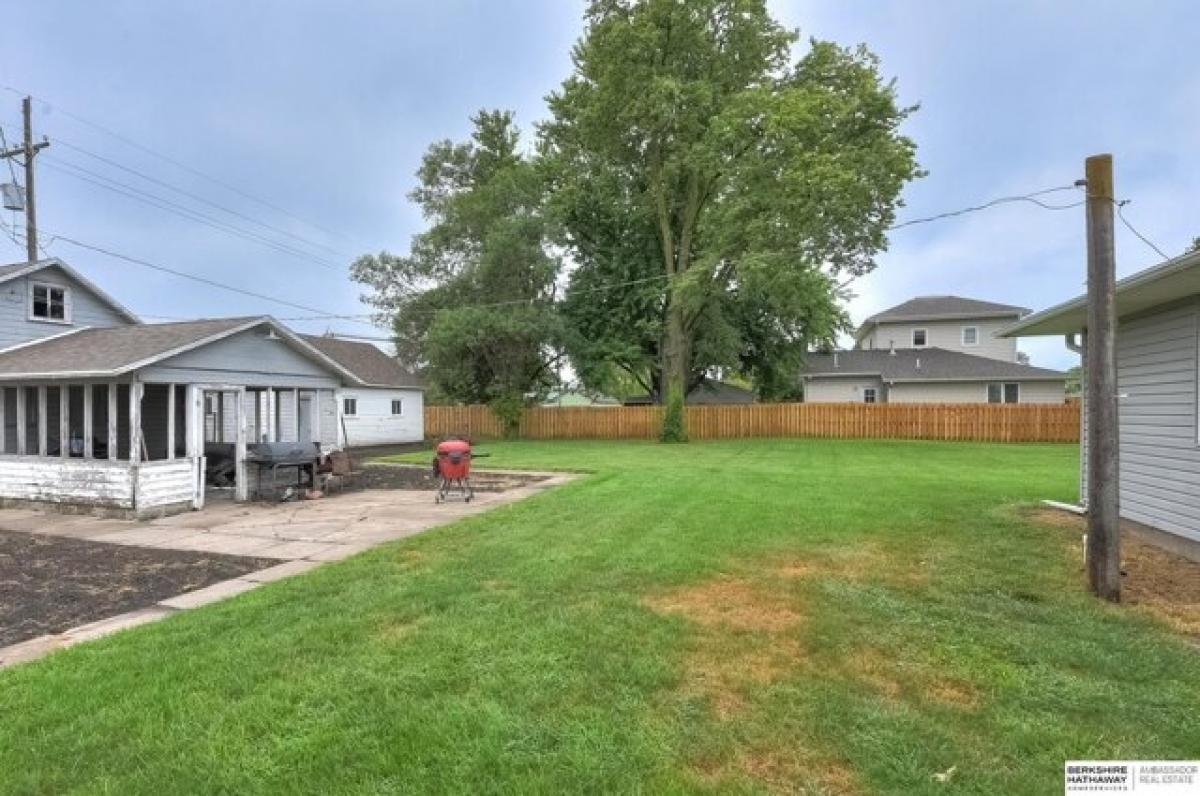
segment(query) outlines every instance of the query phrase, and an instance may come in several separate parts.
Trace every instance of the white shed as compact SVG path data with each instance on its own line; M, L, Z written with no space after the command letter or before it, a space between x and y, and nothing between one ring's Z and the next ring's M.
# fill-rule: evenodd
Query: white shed
M339 419L337 431L339 447L359 447L418 442L424 438L423 410L424 387L419 378L402 367L397 360L372 344L327 336L302 335L304 339L331 359L356 376L360 384L342 387L336 394L336 411Z

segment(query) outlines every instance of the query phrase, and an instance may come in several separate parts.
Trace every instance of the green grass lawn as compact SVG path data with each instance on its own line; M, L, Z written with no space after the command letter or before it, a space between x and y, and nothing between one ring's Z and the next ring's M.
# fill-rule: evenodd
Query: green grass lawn
M633 443L499 443L485 445L492 466L582 469L591 474L565 487L168 620L0 672L0 791L11 793L559 793L564 792L1059 793L1065 758L1194 758L1200 749L1200 653L1146 613L1100 604L1082 592L1077 538L1028 519L1025 507L1042 498L1074 498L1078 456L1073 446L799 440L704 443L670 447Z

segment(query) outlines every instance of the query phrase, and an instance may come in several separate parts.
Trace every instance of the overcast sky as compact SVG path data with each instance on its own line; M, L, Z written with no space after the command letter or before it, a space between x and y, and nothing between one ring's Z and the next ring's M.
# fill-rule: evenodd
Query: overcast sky
M43 230L333 314L365 312L344 267L357 253L404 249L423 221L406 197L422 152L434 139L464 137L470 114L483 107L512 108L526 128L545 114L544 96L568 74L570 47L581 32L582 3L574 2L268 2L41 2L10 7L0 31L0 85L31 92L49 103L36 105L35 130L52 138L38 173L39 221ZM1200 188L1200 74L1189 55L1187 31L1200 30L1200 7L1192 2L976 2L848 0L781 2L771 3L778 18L809 36L871 46L907 103L922 104L907 126L929 175L907 188L901 220L1074 182L1088 153L1113 152L1118 195L1131 200L1125 215L1170 255L1179 253L1200 230L1194 207ZM1080 293L1084 276L1083 209L1052 212L1023 203L895 232L876 272L859 283L850 309L855 321L915 294L956 294L1041 308ZM187 317L263 313L290 318L311 313L202 286L51 239L47 246L143 316ZM304 258L175 215L85 181L99 175L150 192L220 223L312 253ZM1157 262L1157 255L1121 227L1118 231L1118 270L1123 276ZM1058 340L1024 340L1036 364L1065 367L1075 361ZM10 139L19 129L19 96L0 88L0 122ZM381 333L352 320L293 321L301 330ZM24 250L0 235L0 261L21 260ZM212 203L208 204L120 169L113 162ZM1062 193L1047 200L1066 203L1078 197ZM192 172L146 152L159 152Z

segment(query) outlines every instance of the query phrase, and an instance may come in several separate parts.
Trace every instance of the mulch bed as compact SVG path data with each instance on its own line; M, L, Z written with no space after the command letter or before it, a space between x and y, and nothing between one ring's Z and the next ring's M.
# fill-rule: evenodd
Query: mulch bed
M280 563L276 560L238 557L127 546L35 534L0 530L0 647L44 635L59 633L83 624L153 605L158 601Z
M355 480L354 488L369 489L390 489L431 491L438 489L439 479L433 475L432 465L427 466L383 464L368 464L362 467L362 475ZM547 476L515 473L495 473L473 470L471 476L472 487L479 492L501 492L546 480Z

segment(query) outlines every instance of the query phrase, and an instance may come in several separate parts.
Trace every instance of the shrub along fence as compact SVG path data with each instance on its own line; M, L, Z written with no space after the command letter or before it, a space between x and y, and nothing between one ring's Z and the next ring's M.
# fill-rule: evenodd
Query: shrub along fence
M1079 404L916 404L780 403L772 404L686 406L687 431L692 439L727 439L757 437L799 437L959 440L1007 442L1079 442L1080 412ZM523 411L518 436L528 439L656 439L662 427L662 406L633 406L625 407L533 407ZM495 438L503 435L503 425L486 406L425 406L424 426L427 439L460 434L474 438Z

